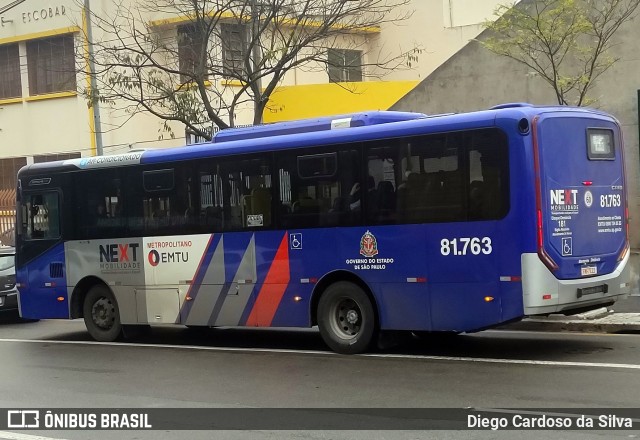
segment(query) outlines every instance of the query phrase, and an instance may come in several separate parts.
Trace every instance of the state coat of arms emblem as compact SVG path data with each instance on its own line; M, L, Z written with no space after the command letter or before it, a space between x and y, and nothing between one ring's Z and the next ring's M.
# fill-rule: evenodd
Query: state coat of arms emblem
M373 257L378 254L377 241L375 237L371 232L367 230L365 234L362 237L360 241L360 254L363 256L368 258Z

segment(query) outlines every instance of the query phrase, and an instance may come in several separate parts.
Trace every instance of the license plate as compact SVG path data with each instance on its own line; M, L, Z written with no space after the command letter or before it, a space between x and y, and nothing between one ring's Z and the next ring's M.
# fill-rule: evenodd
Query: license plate
M608 287L607 283L602 285L594 286L585 288L581 288L577 289L577 298L580 298L586 295L589 295L601 293L607 294L608 292Z
M595 266L585 266L581 267L581 275L583 276L596 275L597 273L597 267Z

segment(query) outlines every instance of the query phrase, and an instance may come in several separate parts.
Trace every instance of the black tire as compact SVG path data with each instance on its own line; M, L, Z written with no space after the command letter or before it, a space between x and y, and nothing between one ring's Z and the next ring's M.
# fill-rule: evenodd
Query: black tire
M355 354L365 352L370 346L376 333L377 328L374 308L367 294L358 286L350 282L342 281L330 285L322 294L318 306L317 320L321 335L326 344L334 351L343 354Z
M104 285L95 285L88 292L84 300L83 306L84 322L90 334L96 341L105 342L110 342L115 341L121 337L122 331L118 305L113 294L109 288Z

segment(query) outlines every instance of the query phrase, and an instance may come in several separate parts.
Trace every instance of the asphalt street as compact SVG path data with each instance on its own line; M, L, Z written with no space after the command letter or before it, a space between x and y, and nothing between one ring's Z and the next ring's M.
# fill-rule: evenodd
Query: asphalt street
M617 313L640 313L640 295L634 295L622 300L617 301L613 306L609 307Z
M637 407L640 390L640 335L620 335L494 331L422 341L413 339L387 350L356 356L342 356L327 351L316 330L301 331L224 329L196 332L180 327L154 328L149 334L123 343L102 344L91 341L81 321L42 321L30 323L7 323L0 325L0 354L3 383L0 405L4 408L27 407L109 408L124 407L157 408L314 408L420 407L453 408L606 408ZM166 431L25 431L0 433L0 439L37 440L31 436L62 439L105 438L141 439L200 438L291 438L300 439L349 438L421 439L426 438L459 439L513 438L516 432L468 431ZM634 438L638 431L591 431L587 432L527 431L516 434L523 439Z

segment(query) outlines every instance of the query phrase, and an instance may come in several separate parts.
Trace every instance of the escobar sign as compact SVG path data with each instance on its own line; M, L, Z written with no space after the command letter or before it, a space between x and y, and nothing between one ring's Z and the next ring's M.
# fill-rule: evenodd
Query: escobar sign
M44 8L39 8L32 11L24 12L22 14L22 19L23 23L28 23L46 20L50 19L55 17L66 16L66 10L64 5L57 6L53 6Z

